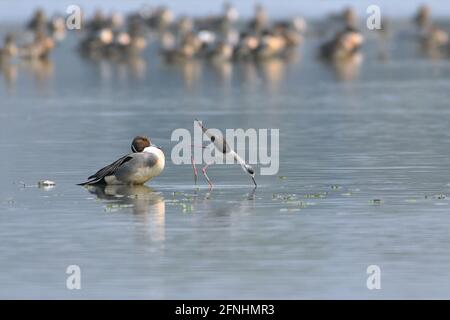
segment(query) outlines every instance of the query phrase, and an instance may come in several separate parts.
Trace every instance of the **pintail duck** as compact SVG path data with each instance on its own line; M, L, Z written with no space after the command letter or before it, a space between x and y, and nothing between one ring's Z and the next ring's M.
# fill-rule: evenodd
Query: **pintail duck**
M163 47L161 53L165 57L166 61L170 62L187 59L187 60L195 58L203 47L205 46L203 41L194 33L189 33L184 35L181 41L180 45L172 47L164 47L164 40L163 43Z
M61 41L65 38L66 32L66 22L64 17L62 16L56 15L51 18L51 20L48 24L49 33L50 33L53 38L57 41Z
M35 59L47 59L50 53L53 49L55 45L54 40L50 37L49 37L43 32L39 31L35 33L35 37L34 41L30 44L20 48L19 50L19 54L22 58L34 60Z
M358 20L357 15L354 8L352 7L348 7L342 12L343 21L346 27L356 29L358 24Z
M256 49L258 48L260 44L260 39L256 36L245 32L240 35L240 39L238 43L234 49L234 57L237 59L249 59L253 58L253 55Z
M283 52L286 47L287 43L286 38L279 34L275 34L270 31L264 31L262 36L260 40L258 48L254 51L257 58L270 58L280 56Z
M160 148L152 144L147 137L138 136L134 138L131 147L132 153L131 153L120 158L111 164L101 169L94 174L90 176L86 182L79 184L80 185L111 184L120 184L141 185L160 174L163 170L165 165L165 158L164 154Z
M430 27L431 23L431 8L427 5L424 5L420 6L414 18L414 21L418 28L422 31Z
M265 28L267 28L269 21L267 13L265 9L262 5L256 3L255 8L255 12L254 17L250 22L248 28L252 31L258 34L258 33L262 32Z
M41 9L37 9L33 14L32 18L30 20L27 24L27 29L33 32L42 31L40 32L46 31L48 21L44 11Z
M360 49L364 40L362 34L357 30L348 26L344 31L337 33L335 37L330 41L323 44L320 48L320 56L327 60L335 60L344 59L352 56L357 53Z
M431 26L428 31L424 34L422 38L422 42L425 48L430 49L436 49L444 47L449 43L449 36L446 31L436 26Z
M215 48L210 52L207 54L208 58L215 62L220 62L229 61L232 59L233 53L233 48L230 44L223 42L219 42Z

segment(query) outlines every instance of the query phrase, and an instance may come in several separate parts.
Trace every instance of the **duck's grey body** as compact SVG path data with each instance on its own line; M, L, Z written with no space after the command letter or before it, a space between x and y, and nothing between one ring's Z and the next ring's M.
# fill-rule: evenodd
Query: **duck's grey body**
M157 147L152 146L145 148L143 152L132 153L122 157L111 164L101 169L96 173L88 178L87 182L80 184L83 185L89 185L101 183L112 184L133 184L138 185L143 184L159 174L163 171L165 164L165 158L163 152Z
M156 154L145 152L144 152L127 155L132 158L119 166L113 175L105 177L105 182L109 184L143 184L155 176L159 175L164 167L164 160L161 161Z

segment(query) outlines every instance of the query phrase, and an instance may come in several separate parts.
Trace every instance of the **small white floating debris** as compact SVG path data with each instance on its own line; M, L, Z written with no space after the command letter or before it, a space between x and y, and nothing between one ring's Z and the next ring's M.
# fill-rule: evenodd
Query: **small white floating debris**
M55 187L56 183L54 181L48 180L40 180L42 181L38 181L38 187L41 188L46 188L46 189Z

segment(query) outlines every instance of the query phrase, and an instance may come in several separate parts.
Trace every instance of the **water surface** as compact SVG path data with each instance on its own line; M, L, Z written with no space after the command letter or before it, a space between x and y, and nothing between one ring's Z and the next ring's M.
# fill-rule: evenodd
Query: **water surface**
M290 61L275 60L257 64L228 64L216 66L201 62L166 66L151 47L139 61L120 64L84 60L73 51L77 40L72 37L58 47L49 64L18 64L0 75L0 149L0 298L156 298L160 299L241 298L448 298L450 293L449 208L450 175L450 142L448 96L450 88L450 60L429 60L421 54L414 39L400 30L385 44L387 59L380 59L379 37L370 34L360 67L336 70L315 60L315 49L322 39L310 38ZM137 134L147 134L170 155L172 130L192 127L195 116L216 128L280 128L280 171L278 176L257 176L259 188L253 193L251 181L237 166L212 166L209 173L216 185L210 193L203 178L197 191L193 186L192 168L188 165L177 166L168 161L163 175L144 186L136 188L114 187L89 191L76 185L97 169L129 151L130 140ZM381 267L383 289L370 291L366 286L366 268L373 263ZM79 265L82 271L82 290L66 290L66 266ZM43 179L55 180L56 187L49 190L37 188L36 182Z

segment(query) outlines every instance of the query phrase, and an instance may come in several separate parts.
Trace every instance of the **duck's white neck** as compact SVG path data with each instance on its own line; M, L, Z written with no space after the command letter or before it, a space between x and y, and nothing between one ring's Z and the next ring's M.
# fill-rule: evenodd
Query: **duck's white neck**
M148 146L150 147L146 147L143 151L144 152L155 154L158 158L164 160L165 157L164 154L161 149L158 148L154 146Z

